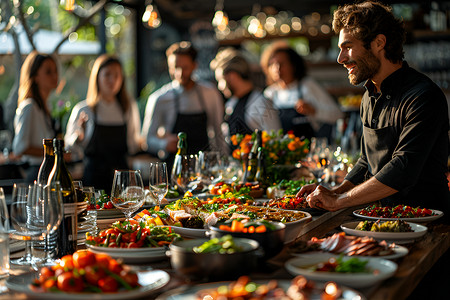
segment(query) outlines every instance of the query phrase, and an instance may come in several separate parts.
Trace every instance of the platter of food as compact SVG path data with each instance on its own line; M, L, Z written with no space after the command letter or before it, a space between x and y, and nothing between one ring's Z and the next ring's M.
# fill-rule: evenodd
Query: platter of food
M378 241L371 237L363 236L362 237L358 236L348 235L343 231L321 239L314 237L307 241L299 241L293 244L289 248L289 250L293 255L300 256L315 254L322 252L341 254L348 256L361 257L374 257L386 259L396 259L404 256L408 254L409 250L405 247L397 245L394 243L388 243L384 240Z
M326 281L331 281L354 288L359 288L373 286L378 283L393 276L397 269L397 264L389 260L378 258L364 257L366 258L342 256L326 253L317 253L319 254L297 257L289 260L284 264L288 272L294 275L302 275L311 280Z
M314 300L325 299L348 300L358 299L362 300L366 299L361 293L345 286L342 286L331 283L326 284L307 280L302 276L298 276L292 280L275 280L269 281L259 280L253 281L248 277L239 277L236 281L225 281L201 284L193 285L172 290L159 296L156 300L186 300L209 299L216 299L220 289L221 294L226 294L225 297L229 294L231 299L236 287L244 285L247 288L239 292L243 299L249 299L253 296L256 300L265 297L268 299L279 299L285 297L282 299L307 299Z
M379 231L361 230L355 228L362 222L358 221L346 223L341 225L341 229L346 233L351 235L373 237L374 239L381 240L396 241L396 242L416 240L426 234L427 230L427 227L419 224L411 223L407 222L405 223L411 227L411 231L396 231L398 232L390 231L392 232L387 231L381 232Z
M77 299L131 299L145 296L167 284L171 278L167 272L159 270L142 271L138 271L128 265L105 254L95 254L87 250L78 250L72 255L66 255L61 258L58 264L51 267L43 267L37 272L24 273L17 276L10 276L6 281L6 285L11 291L23 293L34 299L66 299L70 300ZM85 272L79 272L82 268Z
M425 208L416 207L412 207L404 205L398 205L394 207L381 207L376 205L372 205L365 208L356 210L353 213L355 216L366 219L371 220L376 220L381 219L385 221L389 221L402 220L410 222L428 222L436 220L442 217L444 213L442 211L429 209Z
M141 285L142 286L134 290L126 291L121 291L114 293L96 293L82 292L78 293L68 292L37 292L30 287L30 284L37 278L38 274L37 272L23 274L15 276L10 276L6 281L6 286L12 291L25 294L29 297L34 299L53 300L59 300L63 299L68 300L105 300L141 298L164 286L169 282L170 278L169 274L161 270L150 270L152 271L137 272L138 280Z

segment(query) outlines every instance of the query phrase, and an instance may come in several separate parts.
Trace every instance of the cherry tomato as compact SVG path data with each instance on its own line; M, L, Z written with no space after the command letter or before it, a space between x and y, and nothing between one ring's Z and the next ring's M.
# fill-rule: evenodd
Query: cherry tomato
M72 255L65 255L60 259L60 263L61 267L65 268L69 268L67 269L72 270L74 268L73 259Z
M98 281L102 278L106 277L106 273L103 268L99 267L98 265L94 266L93 265L89 265L83 270L85 270L85 274L84 277L88 283L92 284L93 285L98 285Z
M139 245L135 242L131 242L128 244L128 248L139 248Z
M109 255L100 253L99 254L95 254L96 261L97 267L98 265L101 269L102 268L108 269L109 267L109 263L112 258Z
M57 277L57 285L58 289L59 289L66 292L81 292L83 289L83 280L79 277L73 276L75 275L71 272L64 272L64 273Z
M73 263L76 268L84 268L88 266L93 265L95 264L96 260L95 254L87 250L78 250L80 251L76 251L73 255Z
M121 278L126 282L132 287L135 287L139 285L138 282L138 277L136 273L132 271L128 270L122 270L120 273Z
M98 281L98 285L103 292L117 292L118 290L118 283L113 277L109 276L102 278Z
M43 287L45 291L49 290L54 287L57 287L57 281L53 278L49 278L51 279L47 279L43 284Z
M39 281L40 283L44 283L47 280L55 275L55 273L51 268L47 267L42 267L40 271Z
M108 269L113 272L117 274L121 274L119 273L123 270L123 266L117 261L113 259L112 258L109 262L109 264Z

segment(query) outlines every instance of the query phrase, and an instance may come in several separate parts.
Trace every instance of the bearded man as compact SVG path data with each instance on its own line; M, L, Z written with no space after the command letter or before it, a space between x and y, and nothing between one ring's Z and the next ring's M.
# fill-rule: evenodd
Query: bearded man
M449 129L448 106L445 96L438 86L427 77L410 67L404 59L403 44L405 40L404 23L393 16L390 8L379 3L371 1L357 4L345 5L334 12L333 29L339 36L339 45L340 51L337 61L347 69L350 82L355 85L363 83L366 90L361 103L360 114L363 126L360 158L340 186L329 189L322 186L310 185L303 187L299 192L299 196L307 195L309 206L334 211L343 208L366 204L379 200L383 206L393 206L399 204L424 207L443 211L448 223L450 212L450 199L446 176L449 151Z

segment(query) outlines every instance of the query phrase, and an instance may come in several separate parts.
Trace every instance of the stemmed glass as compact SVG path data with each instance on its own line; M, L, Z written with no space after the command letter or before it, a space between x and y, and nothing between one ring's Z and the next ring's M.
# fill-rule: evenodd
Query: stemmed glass
M63 209L62 190L60 185L57 181L48 185L43 186L41 185L35 185L35 191L32 196L29 210L30 212L31 219L29 223L31 229L42 233L44 240L48 240L48 237L56 231L63 218ZM40 266L51 266L56 264L55 260L49 254L50 249L47 246L45 250L47 256L41 261L37 263Z
M198 157L197 175L201 180L204 184L208 185L212 183L221 179L222 177L222 169L220 155L219 151L200 151Z
M155 162L150 164L150 171L149 188L153 198L157 199L158 204L160 207L162 199L166 196L168 191L168 187L169 183L168 184L167 164L164 162Z
M25 241L25 254L23 257L16 259L11 259L11 263L13 264L25 266L31 266L37 258L32 256L31 249L31 240L40 236L40 233L30 230L28 224L30 220L29 209L31 194L34 190L34 186L22 183L15 183L13 187L12 198L10 209L10 213L11 224L14 230L13 238L23 240Z
M131 215L136 211L143 205L145 198L144 188L142 178L140 171L134 170L115 170L114 178L112 187L111 196L111 200L114 206L122 211L125 215L128 222L131 218Z
M183 155L179 157L176 157L173 168L172 173L172 184L180 189L184 193L188 191L192 191L196 189L198 185L199 181L197 175L197 167L198 155Z

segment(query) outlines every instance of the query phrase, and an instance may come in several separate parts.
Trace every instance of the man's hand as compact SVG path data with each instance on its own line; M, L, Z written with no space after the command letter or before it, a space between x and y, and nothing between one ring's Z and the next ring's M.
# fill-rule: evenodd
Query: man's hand
M312 192L316 189L317 185L316 183L311 183L313 184L308 184L301 187L300 191L297 193L296 197L305 197L312 193Z
M328 189L323 186L319 185L314 191L307 196L306 200L311 208L315 208L324 209L330 211L335 211L341 208L337 206L337 200L339 195Z

